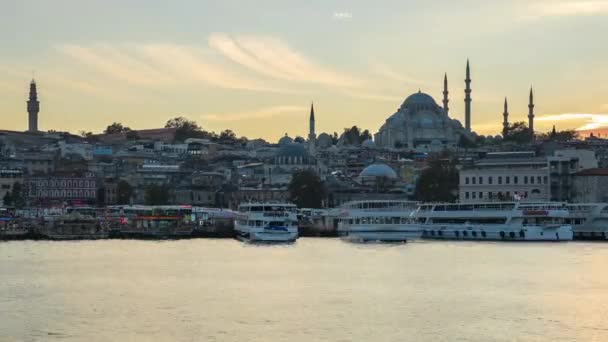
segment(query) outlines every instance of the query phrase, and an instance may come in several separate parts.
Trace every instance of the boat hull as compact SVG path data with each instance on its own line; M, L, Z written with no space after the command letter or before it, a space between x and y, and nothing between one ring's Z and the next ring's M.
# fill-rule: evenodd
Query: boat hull
M359 241L370 241L403 242L419 239L422 237L422 231L417 226L407 225L398 225L394 226L384 225L365 225L359 226L354 225L347 227L338 229L338 233L340 237L346 240Z
M569 241L573 240L573 233L570 225L563 225L552 227L531 226L487 225L482 225L478 226L472 225L463 226L459 225L421 225L423 239L452 240L470 240L481 241L485 240L500 241Z
M290 243L294 242L298 239L298 234L297 230L268 230L260 229L240 228L236 228L236 238L242 241L253 242L265 242Z

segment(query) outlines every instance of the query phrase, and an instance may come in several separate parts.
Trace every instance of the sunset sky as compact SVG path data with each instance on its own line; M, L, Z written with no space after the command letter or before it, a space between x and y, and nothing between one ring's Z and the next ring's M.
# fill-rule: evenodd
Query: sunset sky
M315 101L317 133L340 131L352 124L375 132L408 95L421 89L441 101L443 74L448 72L451 116L464 121L464 74L467 57L471 60L473 97L472 126L480 135L500 133L504 96L508 97L512 122L526 120L529 87L534 86L538 130L577 128L608 128L608 1L540 0L485 1L481 0L374 1L354 0L343 1L323 0L295 1L282 0L232 1L183 0L179 1L136 0L0 0L0 110L3 129L25 130L27 125L26 104L28 85L33 74L38 84L41 106L39 127L43 130L100 131L115 120L133 128L159 128L171 117L184 116L194 120L207 130L220 131L229 127L239 135L277 140L282 134L306 135L310 102Z

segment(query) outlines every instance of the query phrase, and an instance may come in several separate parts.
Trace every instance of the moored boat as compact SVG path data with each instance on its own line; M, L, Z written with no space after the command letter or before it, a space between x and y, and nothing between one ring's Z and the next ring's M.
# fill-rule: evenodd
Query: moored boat
M259 203L243 203L238 206L239 216L235 221L235 227L236 237L241 240L252 242L295 242L298 237L297 216L296 205L284 202L261 202Z
M369 201L356 201L346 203L340 207L340 219L338 225L338 235L345 239L357 241L399 241L403 242L414 239L419 239L422 234L421 228L417 225L411 223L410 218L411 214L417 209L417 202L392 200L371 200Z

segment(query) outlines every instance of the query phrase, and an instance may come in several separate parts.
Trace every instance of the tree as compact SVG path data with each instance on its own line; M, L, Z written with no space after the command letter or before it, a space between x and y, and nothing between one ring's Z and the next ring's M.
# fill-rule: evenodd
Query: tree
M556 131L555 126L553 126L553 128L551 132L547 133L543 133L538 135L538 138L544 140L561 142L565 142L569 141L574 140L579 137L578 136L578 132L574 130L570 130Z
M11 192L9 191L7 191L3 198L3 205L6 206L10 206L12 205L12 201Z
M519 144L526 144L532 142L533 134L525 122L516 122L509 125L507 129L507 136L503 137L503 141L508 141L513 142Z
M124 180L120 180L117 185L117 204L122 205L130 204L134 191L133 187L126 181Z
M320 178L314 171L308 170L302 170L293 174L292 179L289 185L288 189L291 201L301 208L322 208L322 203L326 193L324 185Z
M145 201L147 205L165 205L169 203L170 196L168 187L164 185L156 185L155 184L148 186L145 190Z
M17 182L13 184L12 190L9 196L9 192L5 195L4 200L5 205L7 204L6 200L8 199L10 203L10 205L14 206L16 208L21 208L25 206L25 199L23 196L23 188L21 183Z
M448 159L436 159L431 161L429 167L422 172L419 177L416 185L415 196L417 200L425 202L452 202L457 199L457 195L459 183L459 176L455 161Z
M331 138L333 146L334 145L336 145L338 143L339 139L338 133L336 132L335 132L330 136Z
M111 134L127 132L131 131L132 130L128 127L123 126L121 123L114 122L105 129L104 133L107 134Z
M196 122L183 117L177 117L167 121L165 128L176 128L175 139L177 141L183 141L189 138L204 138L206 134Z

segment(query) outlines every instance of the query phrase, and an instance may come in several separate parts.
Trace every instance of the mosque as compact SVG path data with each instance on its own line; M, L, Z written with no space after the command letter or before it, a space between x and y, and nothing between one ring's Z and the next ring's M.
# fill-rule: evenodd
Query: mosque
M408 96L396 112L389 117L374 136L376 145L385 148L402 148L419 152L435 152L443 150L456 148L462 137L473 140L473 133L470 126L471 120L471 102L470 73L469 62L467 61L466 71L465 108L465 127L456 119L449 118L449 107L447 74L444 78L443 107L439 106L431 96L420 91Z
M465 122L464 126L456 119L449 117L449 96L447 73L444 77L442 106L438 105L433 97L421 91L408 96L396 112L389 116L374 136L374 141L369 140L362 143L361 148L367 148L402 149L417 152L438 152L448 149L456 149L463 139L474 141L476 135L471 128L471 81L471 75L469 62L467 59L464 97L465 111ZM294 154L292 159L285 155L278 156L280 161L308 160L301 155L315 156L317 150L327 150L334 148L331 137L327 133L322 133L317 137L315 130L314 106L311 106L309 125L309 132L307 142L298 148L299 154ZM528 109L528 126L534 135L534 106L533 93L531 88ZM509 124L507 103L505 98L503 118L503 136L507 136ZM278 144L282 145L293 142L289 137L284 136Z

